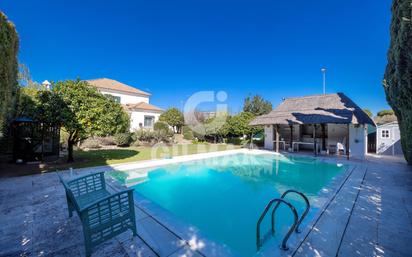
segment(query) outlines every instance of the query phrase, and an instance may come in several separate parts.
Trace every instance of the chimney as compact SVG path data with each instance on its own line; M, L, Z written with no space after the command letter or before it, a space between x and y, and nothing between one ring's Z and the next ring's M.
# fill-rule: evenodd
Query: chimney
M52 89L51 88L51 83L47 80L46 80L42 82L42 85L48 90Z

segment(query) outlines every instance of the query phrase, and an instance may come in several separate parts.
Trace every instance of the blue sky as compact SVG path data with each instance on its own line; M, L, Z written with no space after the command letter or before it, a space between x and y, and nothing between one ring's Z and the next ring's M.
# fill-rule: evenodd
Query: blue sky
M370 109L374 112L388 108L381 83L386 63L386 54L389 43L390 0L324 0L308 1L298 0L282 1L200 0L182 1L158 0L132 1L91 1L87 0L55 1L27 1L1 0L0 8L16 25L21 40L19 60L27 65L35 81L74 79L78 77L85 79L104 77L112 78L152 93L151 103L164 108L174 106L178 107L193 93L203 90L227 91L227 101L231 112L241 111L244 97L250 94L260 94L276 106L285 97L322 93L322 78L320 70L322 66L327 67L327 92L344 92L362 107Z

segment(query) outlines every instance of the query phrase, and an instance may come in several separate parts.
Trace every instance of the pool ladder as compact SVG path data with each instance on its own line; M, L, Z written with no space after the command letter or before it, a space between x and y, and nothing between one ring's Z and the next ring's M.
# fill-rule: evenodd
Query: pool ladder
M262 213L257 223L256 234L256 238L257 250L259 250L262 245L260 229L261 223L268 212L274 203L276 204L272 211L271 216L271 227L272 235L275 234L275 213L281 203L286 204L292 212L294 218L294 222L283 239L281 246L281 250L288 250L287 241L293 232L300 233L299 226L303 220L306 216L310 208L310 204L308 198L302 193L298 191L290 189L284 192L280 198L276 198L269 201L269 202ZM298 214L295 207L289 202L283 198L290 193L294 193L300 195L304 200L306 204L306 207L300 218L298 218Z

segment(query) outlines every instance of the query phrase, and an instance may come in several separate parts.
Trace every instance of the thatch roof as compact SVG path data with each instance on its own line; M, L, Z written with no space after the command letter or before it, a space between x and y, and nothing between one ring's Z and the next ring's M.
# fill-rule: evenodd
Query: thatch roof
M389 115L377 116L374 118L374 122L378 125L386 124L389 123L393 122L397 122L397 117L393 114L387 114Z
M346 124L370 124L375 126L375 124L371 118L357 105L343 93L338 93L334 94L318 95L285 99L280 105L268 114L256 117L249 125L259 125L282 124L290 125L293 124L319 124L323 123Z

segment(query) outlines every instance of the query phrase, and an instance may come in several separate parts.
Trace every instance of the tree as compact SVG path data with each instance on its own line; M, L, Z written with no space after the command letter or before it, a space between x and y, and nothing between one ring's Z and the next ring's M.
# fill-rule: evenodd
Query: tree
M228 121L229 130L229 134L240 136L248 136L253 133L254 134L260 131L262 129L261 128L250 126L249 124L255 117L255 115L251 113L247 112L243 112L231 117Z
M391 31L391 37L390 46L388 52L388 62L386 68L383 82L383 86L385 90L387 101L392 108L397 118L401 134L401 143L405 159L412 166L412 79L412 6L410 0L393 0L392 5L392 15L390 31Z
M19 39L14 24L8 20L5 14L0 11L0 140L3 140L3 133L5 132L6 126L14 117L16 104L18 97L18 81L17 83L18 65L17 57L19 46Z
M16 112L16 117L28 117L33 118L36 114L37 102L37 98L38 90L31 88L26 88L24 87L19 89L19 97L17 101Z
M256 116L260 115L267 114L271 111L272 111L272 104L268 101L264 99L260 96L256 95L251 99L249 96L245 98L244 102L243 111L251 113Z
M184 120L182 112L181 112L176 108L170 108L160 115L159 120L166 123L172 127L174 128L172 129L180 134L181 128L184 124Z
M123 110L121 105L103 95L85 81L77 80L69 80L55 83L52 90L56 97L62 100L64 104L59 106L58 112L61 118L63 128L68 134L68 162L74 161L73 154L73 146L77 143L91 136L106 136L126 132L129 128L129 116Z
M209 137L213 137L214 143L216 143L218 138L222 139L219 141L222 141L225 136L229 133L228 119L229 117L228 113L224 112L217 112L215 116L216 117L211 117L204 120L203 124L204 128L204 136Z
M388 115L394 115L394 111L392 110L382 110L378 112L377 115L377 116L382 117Z
M397 121L397 118L394 113L393 110L382 110L378 112L376 118L375 116L374 120L376 124L384 124L392 122Z
M22 87L26 88L39 90L46 89L41 85L33 80L29 69L25 64L21 63L19 65L18 80L20 87Z
M38 100L38 96L40 91L46 89L39 84L33 81L29 70L27 66L23 64L19 64L18 80L19 86L19 94L17 102L16 113L15 112L16 117L29 117L36 120L36 115Z
M373 115L371 111L370 110L365 108L365 109L362 110L371 118L373 117Z

